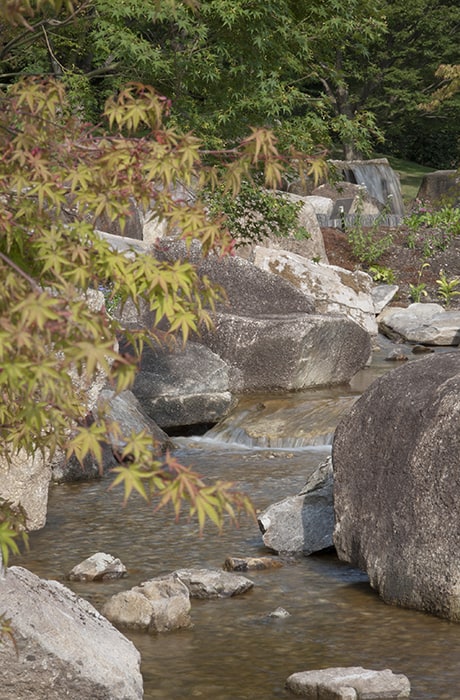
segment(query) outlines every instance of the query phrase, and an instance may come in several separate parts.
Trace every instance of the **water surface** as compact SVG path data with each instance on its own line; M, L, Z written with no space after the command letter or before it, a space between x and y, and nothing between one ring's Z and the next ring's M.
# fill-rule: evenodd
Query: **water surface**
M410 677L413 700L460 698L460 626L431 616L385 605L370 587L365 576L329 553L296 560L276 569L247 574L256 584L248 594L226 600L192 601L193 629L157 635L126 633L142 653L145 700L192 698L211 700L263 700L293 697L283 686L290 673L327 667L358 665L374 669L389 668ZM120 557L129 570L128 578L115 582L92 584L70 582L66 584L98 607L112 594L131 587L144 580L184 567L221 567L227 556L241 557L267 555L257 524L245 518L237 529L229 525L220 536L211 525L200 538L195 524L183 519L175 525L170 512L152 514L152 509L135 497L122 509L120 492L107 492L108 480L88 484L52 486L47 527L31 535L30 551L12 562L27 567L40 576L64 581L66 573L75 565L98 550ZM309 475L331 451L327 444L299 448L267 449L262 447L238 448L231 441L225 445L213 435L211 440L183 439L176 455L206 476L235 480L251 497L260 511L275 501L298 492ZM375 374L367 370L348 388L315 391L285 396L287 413L291 416L294 404L322 407L329 404L335 417L334 400L346 407L348 395L350 404ZM273 619L267 615L281 605L291 614L285 619ZM276 396L276 410L282 414L282 396ZM253 410L247 397L242 410ZM260 404L261 396L253 397L254 407ZM274 397L264 397L266 407Z

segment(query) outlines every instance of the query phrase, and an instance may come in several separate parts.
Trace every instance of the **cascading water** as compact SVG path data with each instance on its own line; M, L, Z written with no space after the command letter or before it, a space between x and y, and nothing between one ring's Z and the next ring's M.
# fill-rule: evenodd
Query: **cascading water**
M403 217L405 213L404 205L401 192L399 177L396 172L392 169L386 158L366 160L346 161L335 160L330 162L342 175L343 179L347 182L365 186L370 196L377 200L382 204L388 206L391 213L396 216Z

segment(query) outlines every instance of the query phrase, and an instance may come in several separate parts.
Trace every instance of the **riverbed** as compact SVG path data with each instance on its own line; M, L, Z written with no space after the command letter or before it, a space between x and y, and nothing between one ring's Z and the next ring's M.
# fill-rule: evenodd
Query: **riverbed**
M286 677L295 672L335 666L361 666L377 670L387 668L410 677L413 700L454 700L460 696L460 626L425 614L385 605L370 587L365 575L337 559L333 552L286 561L281 568L247 573L256 585L245 595L222 600L192 601L192 629L156 635L126 633L141 652L146 700L192 698L208 700L264 700L294 697L284 688ZM134 496L123 509L121 492L107 490L110 478L98 482L53 486L50 492L48 526L30 536L30 550L10 563L23 565L42 577L60 580L98 607L114 593L131 587L144 580L185 567L222 567L226 557L251 557L271 554L264 546L257 524L246 516L236 528L228 523L220 535L211 524L200 538L197 525L183 517L176 524L170 511L153 513L153 508ZM179 439L176 456L208 477L230 479L251 496L258 511L298 491L312 472L330 452L330 436L324 428L325 439L312 439L313 444L243 444L231 433ZM267 413L276 397L276 411L301 412L313 425L315 418L315 401L323 420L326 405L330 405L335 422L374 377L391 368L377 355L371 368L362 371L350 386L300 392L295 396L243 397L242 410L263 406ZM74 565L99 550L119 557L128 568L129 576L116 582L90 583L65 582L65 575ZM282 606L290 615L282 619L270 617L269 613Z

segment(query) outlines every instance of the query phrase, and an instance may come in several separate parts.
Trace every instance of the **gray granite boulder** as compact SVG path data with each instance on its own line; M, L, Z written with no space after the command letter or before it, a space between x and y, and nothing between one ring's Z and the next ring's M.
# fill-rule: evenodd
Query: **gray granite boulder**
M229 365L229 378L230 390L236 392L253 391L294 390L317 386L347 383L369 360L371 353L370 335L354 322L341 315L289 314L285 313L253 317L228 314L218 314L213 328L203 332L203 341Z
M100 393L98 404L98 410L103 411L106 418L117 423L120 428L120 432L109 434L108 438L114 451L118 451L124 448L127 436L133 431L137 433L144 430L153 437L160 451L164 451L173 446L171 439L143 410L141 404L132 391L127 390L118 394L112 390L106 389Z
M447 200L455 204L460 201L460 179L458 170L440 170L424 174L419 190L417 194L417 199L435 204Z
M263 535L264 544L271 549L279 553L286 554L302 553L306 556L333 546L334 515L333 500L333 475L331 459L329 457L310 477L298 495L288 497L277 503L271 505L258 516L259 527Z
M50 461L41 453L37 451L34 455L28 455L23 449L10 456L10 462L3 457L0 460L0 497L16 504L21 504L25 511L27 518L26 522L27 530L37 530L43 527L46 522L49 486L52 472Z
M14 700L29 698L36 700L80 700L85 697L94 700L141 700L144 692L140 670L140 655L132 643L118 631L90 604L56 581L44 581L21 567L10 567L0 582L0 614L10 620L16 644L4 637L0 646L1 700Z
M212 282L225 290L225 298L216 306L219 313L229 313L246 317L263 316L269 314L310 313L314 312L314 302L289 282L260 269L247 260L237 256L228 256L221 258L215 255L202 256L201 249L198 243L194 244L188 253L182 242L171 239L166 239L161 242L161 248L155 251L157 256L167 260L186 259L196 265L200 276L204 275Z
M235 402L229 390L229 370L227 364L209 348L197 343L189 342L185 347L179 346L173 348L163 347L146 347L143 352L140 369L136 377L132 390L144 412L160 426L164 429L179 426L186 426L204 423L214 423L223 418Z
M294 673L286 681L286 687L297 695L316 700L395 700L399 698L408 698L410 694L410 682L404 674L395 674L389 669L379 671L366 669L361 667L339 667L318 670Z
M460 352L434 354L404 365L382 376L368 388L338 425L333 444L335 529L334 542L340 558L367 572L371 584L386 602L424 611L455 621L460 621L460 531L456 524L460 519L459 455L460 415Z
M187 258L197 266L198 272L225 290L225 300L217 305L213 329L203 329L198 339L226 362L229 367L229 390L235 392L280 389L288 390L346 382L369 361L370 353L370 335L353 322L340 315L315 315L313 299L278 275L263 271L242 258L228 256L222 259L212 255L203 259L199 245L193 246L188 254L181 242L164 240L157 254L167 260Z

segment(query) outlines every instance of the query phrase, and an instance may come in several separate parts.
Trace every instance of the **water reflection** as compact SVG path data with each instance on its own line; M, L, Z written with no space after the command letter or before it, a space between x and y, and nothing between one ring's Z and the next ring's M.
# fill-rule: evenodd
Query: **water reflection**
M285 679L293 672L326 667L355 665L404 673L411 679L413 700L459 698L460 676L460 626L427 615L388 606L370 589L365 576L329 553L296 560L278 569L250 573L256 585L248 594L228 600L192 601L193 629L152 636L136 633L127 634L142 652L145 700L195 698L207 700L262 700L293 697L284 688ZM221 567L227 556L256 556L267 554L256 524L245 518L239 528L226 527L221 536L209 526L200 539L196 526L185 519L174 525L170 512L152 515L152 509L134 497L123 510L120 492L107 492L108 480L97 483L55 486L51 489L48 525L42 531L31 534L31 551L13 560L43 577L61 579L77 563L98 550L119 556L128 568L129 577L120 581L94 584L71 582L66 584L99 607L110 595L152 577L183 567ZM205 476L230 478L251 495L258 510L297 491L330 450L325 444L312 449L234 449L216 440L212 441L183 440L177 456L193 465ZM322 394L332 406L338 395L352 402L356 396L356 387L347 394L342 387ZM291 614L282 620L267 615L281 605ZM316 390L305 401L319 398ZM293 400L288 396L288 411Z

